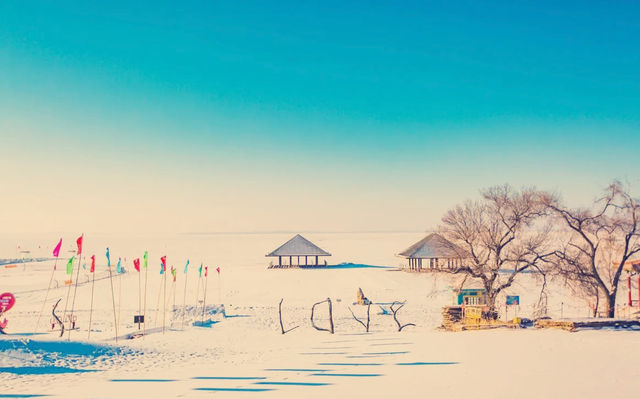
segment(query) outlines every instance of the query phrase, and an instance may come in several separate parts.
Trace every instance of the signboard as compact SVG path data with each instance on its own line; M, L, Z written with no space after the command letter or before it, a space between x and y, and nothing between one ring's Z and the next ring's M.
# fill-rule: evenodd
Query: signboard
M15 302L15 298L13 294L6 292L0 295L0 313L2 313L6 312L12 308L14 306Z
M519 305L519 296L506 296L506 305Z
M144 315L134 315L134 323L144 323Z

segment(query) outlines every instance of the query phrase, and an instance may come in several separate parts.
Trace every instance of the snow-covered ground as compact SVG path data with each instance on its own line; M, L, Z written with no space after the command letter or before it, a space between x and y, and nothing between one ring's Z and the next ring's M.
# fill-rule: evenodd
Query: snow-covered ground
M49 395L62 398L132 398L233 396L306 397L426 397L604 397L626 397L637 393L640 387L637 363L640 333L628 331L583 331L571 334L563 331L509 330L451 333L436 329L441 323L441 307L453 303L450 287L458 282L453 276L395 272L401 260L393 255L423 237L422 233L312 233L303 235L333 254L328 263L350 262L390 268L357 267L322 270L266 270L270 260L263 256L290 238L293 234L230 234L155 236L85 235L83 262L88 270L81 269L74 309L79 329L60 337L58 331L50 332L51 306L61 298L57 313L61 314L68 294L73 299L74 287L64 286L66 259L75 248L75 236L64 236L61 256L37 334L33 335L54 262L20 264L12 268L0 267L0 292L13 292L17 299L15 307L7 313L9 335L0 338L0 398L18 395ZM28 237L0 236L0 258L18 257L17 247L30 250L33 257L48 256L59 237L43 235ZM138 330L132 320L144 298L144 273L137 275L132 262L146 250L150 251L146 299L147 337L114 342L114 301L120 337ZM584 317L589 313L586 303L570 298L562 287L551 285L549 300L549 315ZM508 292L521 296L521 308L509 310L509 316L530 316L539 292L538 282L529 275ZM312 304L329 297L333 300L335 335L314 330L309 319ZM201 305L194 310L197 294L202 301L203 288L196 272L201 262L209 267L207 294L208 313L205 318L215 322L205 328L192 325L203 317ZM377 304L371 308L371 331L365 335L362 326L353 320L348 306L359 316L366 316L366 307L354 305L358 287ZM165 333L161 332L163 313L160 256L177 269L177 284L167 280ZM87 332L91 289L88 257L95 253L97 261L91 336ZM400 321L416 323L399 333L391 316L382 313L394 299L407 304L398 314ZM122 257L127 273L113 278L113 294L104 254L109 246L113 265ZM284 328L300 326L284 336L280 333L277 305L282 298ZM186 293L187 315L183 315L185 285L184 264L190 259ZM319 308L318 324L328 322L325 306ZM225 313L215 312L224 303ZM220 278L214 270L221 266ZM173 313L174 293L177 310Z

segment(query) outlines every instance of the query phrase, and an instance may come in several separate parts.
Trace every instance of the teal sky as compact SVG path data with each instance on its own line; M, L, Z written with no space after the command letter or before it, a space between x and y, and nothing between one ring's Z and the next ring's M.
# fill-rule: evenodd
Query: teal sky
M640 193L640 4L633 2L420 2L174 2L37 2L2 1L0 5L0 171L3 196L0 212L0 231L156 231L161 232L294 230L298 231L421 230L434 227L446 209L477 194L480 188L502 183L556 190L572 205L588 204L614 177L628 183L636 196Z

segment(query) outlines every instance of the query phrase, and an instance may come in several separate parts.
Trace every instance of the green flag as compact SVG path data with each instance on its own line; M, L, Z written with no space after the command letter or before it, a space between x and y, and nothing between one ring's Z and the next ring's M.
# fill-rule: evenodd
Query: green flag
M202 277L202 271L203 265L201 264L199 268L199 277Z
M69 260L67 264L67 268L66 272L68 275L72 275L73 270L74 256L72 256Z
M143 258L144 259L143 266L146 270L148 263L148 251L145 251Z

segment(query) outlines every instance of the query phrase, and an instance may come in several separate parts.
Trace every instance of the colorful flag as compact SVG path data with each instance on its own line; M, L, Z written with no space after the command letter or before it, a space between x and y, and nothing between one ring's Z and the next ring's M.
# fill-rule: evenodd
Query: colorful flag
M82 251L83 235L76 240L78 250L77 251L77 255L81 255Z
M208 275L208 267L205 267L205 277L209 276Z
M199 268L199 277L202 277L202 273L203 267L202 262Z
M53 256L57 258L59 257L59 253L61 248L62 240L61 238L56 246L53 251Z
M145 251L143 258L143 267L146 269L148 265L148 251Z
M121 258L118 259L117 267L116 269L117 273L122 273L121 262Z
M107 263L108 268L110 268L111 265L110 260L110 254L108 246L106 249L106 253Z
M162 266L161 270L161 274L163 274L166 270L166 256L163 256L159 259L161 259L161 266Z
M93 273L95 272L95 255L92 255L91 258L91 265L90 272Z
M134 259L133 264L134 262L134 267L136 270L136 271L140 272L140 259L138 258L136 259Z
M216 270L219 275L220 273L220 267L217 267Z
M177 269L173 269L175 268L172 266L171 267L171 273L173 277L173 282L176 282L176 279Z
M67 264L66 272L68 275L72 275L73 271L74 256L72 256L69 260Z
M187 260L184 270L184 274L187 274L188 270L189 262L189 260Z

